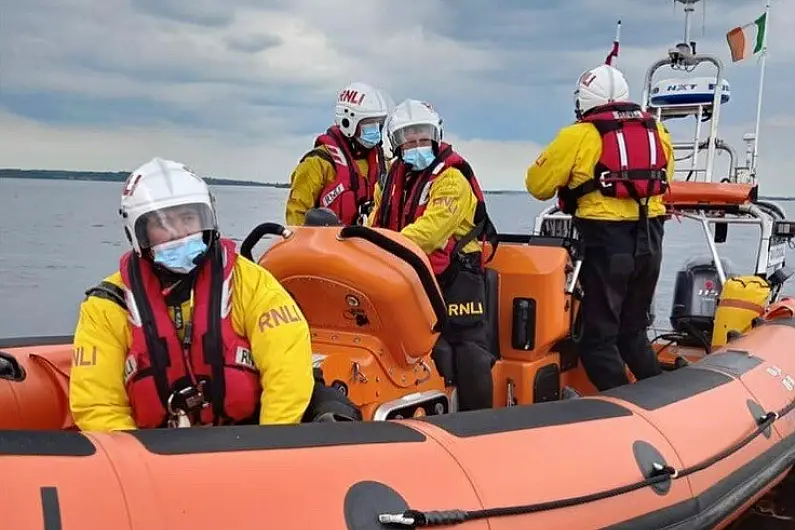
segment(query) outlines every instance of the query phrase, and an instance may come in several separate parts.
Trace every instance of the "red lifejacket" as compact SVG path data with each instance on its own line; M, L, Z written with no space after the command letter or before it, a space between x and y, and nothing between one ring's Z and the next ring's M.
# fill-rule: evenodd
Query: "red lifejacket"
M357 225L362 217L368 215L372 206L374 185L385 172L385 165L383 149L380 145L368 151L368 175L366 181L361 174L347 140L342 135L336 124L316 138L313 150L306 154L301 161L310 156L319 156L333 165L335 169L335 179L323 188L314 206L332 209L343 225ZM319 149L320 146L325 146L327 150Z
M129 318L132 329L132 342L125 364L125 384L136 425L141 428L157 428L168 420L167 403L173 392L186 388L202 388L207 403L192 421L204 424L228 424L249 420L254 416L260 402L261 392L259 373L254 364L248 340L234 332L231 320L231 299L234 265L237 257L234 241L220 238L195 278L192 322L186 324L185 335L190 337L189 348L184 347L170 318L160 283L149 261L129 252L122 256L120 266Z
M663 194L668 190L667 175L667 157L653 116L641 110L640 105L622 102L603 106L580 120L594 124L602 139L602 151L600 159L594 168L594 178L572 189L564 188L559 189L559 198L561 209L567 213L574 214L579 197L597 190L604 196L622 199L634 199L641 207L641 213L645 214L649 197ZM646 199L646 203L641 205L641 199Z
M438 278L448 269L453 256L457 254L470 242L480 237L482 241L490 241L494 247L490 260L496 250L497 243L496 230L487 212L484 195L470 164L446 143L442 142L439 146L439 153L434 161L424 171L414 174L407 188L407 165L398 156L393 163L386 179L379 208L374 217L374 226L386 228L397 232L423 215L428 206L430 186L448 168L453 167L461 171L469 183L477 200L473 229L459 240L451 235L442 249L436 249L428 256L435 274ZM487 261L482 259L481 266Z

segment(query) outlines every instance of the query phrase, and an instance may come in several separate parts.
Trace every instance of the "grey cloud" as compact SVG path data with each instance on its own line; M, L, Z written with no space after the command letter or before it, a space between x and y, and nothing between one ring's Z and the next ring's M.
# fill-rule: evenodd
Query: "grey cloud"
M235 13L233 4L229 2L213 0L131 0L131 4L134 9L153 15L170 19L176 21L190 23L202 26L213 27L224 27L232 23Z
M406 97L428 98L444 109L448 123L477 134L517 130L503 125L520 117L536 122L521 134L544 135L560 121L571 120L571 87L582 70L602 62L612 43L616 18L623 18L622 51L617 65L626 71L637 95L645 68L681 38L683 21L680 7L656 0L613 0L606 11L603 1L582 0L542 4L517 0L489 3L472 0L428 0L398 9L388 1L339 0L333 6L324 0L224 0L135 0L136 11L120 0L72 0L68 6L53 5L51 0L25 0L4 8L3 85L17 89L85 91L103 97L153 97L179 109L167 118L178 123L190 123L197 113L210 118L199 121L259 135L280 134L323 127L330 119L334 93L352 79L384 87L398 101ZM700 37L700 10L692 23L700 48L728 56L723 34L730 25L744 23L759 7L720 0L728 12L718 12L716 0L707 0L707 36ZM781 6L773 56L794 55L788 36L780 27L794 16ZM731 68L730 81L745 102L756 75L745 67ZM783 71L771 61L768 70L770 91Z
M233 50L252 54L261 52L271 48L279 47L284 40L277 36L261 34L250 34L248 35L235 35L224 38L228 47Z

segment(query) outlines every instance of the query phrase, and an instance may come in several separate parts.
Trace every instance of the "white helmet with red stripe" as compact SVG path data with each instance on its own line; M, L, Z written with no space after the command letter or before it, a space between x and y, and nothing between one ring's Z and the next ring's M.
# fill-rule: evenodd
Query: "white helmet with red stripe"
M183 164L159 158L155 158L132 171L124 185L119 212L123 219L125 231L136 253L141 256L143 251L150 247L147 225L153 215L161 231L177 227L169 227L165 213L172 208L191 206L198 216L198 227L203 231L211 231L216 238L218 234L218 226L214 199L205 181L198 176Z
M629 89L627 81L621 72L611 65L603 64L582 74L578 79L574 93L575 105L575 114L579 120L582 114L593 108L615 102L629 101Z
M394 103L384 90L377 89L368 84L360 82L353 82L338 93L335 109L335 123L346 137L352 138L356 135L360 123L364 120L377 122L379 126L379 133L385 119Z

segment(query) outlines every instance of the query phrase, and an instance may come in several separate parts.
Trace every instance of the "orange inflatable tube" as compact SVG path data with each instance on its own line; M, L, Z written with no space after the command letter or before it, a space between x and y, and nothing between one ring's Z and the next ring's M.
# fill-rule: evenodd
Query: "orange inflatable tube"
M27 345L22 341L12 339L5 341L0 338L0 430L17 429L73 429L74 425L69 412L68 399L68 382L72 359L71 337L36 338L37 344ZM6 348L4 343L16 346L15 348Z
M679 207L701 205L738 205L750 203L754 198L757 189L751 184L723 182L674 181L670 183L669 189L663 197L665 204L671 207Z
M699 363L593 397L484 411L387 422L327 423L274 427L245 426L101 433L0 430L0 460L5 478L0 483L0 509L8 529L148 529L194 528L367 530L389 528L379 521L395 521L400 529L431 525L443 527L467 520L466 528L507 530L533 528L723 528L785 475L795 462L795 420L791 374L795 374L795 356L778 345L795 341L795 321L788 319L764 324Z

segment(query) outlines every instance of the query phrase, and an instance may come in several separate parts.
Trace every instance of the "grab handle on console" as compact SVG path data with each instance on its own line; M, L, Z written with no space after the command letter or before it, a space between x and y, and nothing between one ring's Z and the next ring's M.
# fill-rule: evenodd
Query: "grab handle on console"
M277 235L286 238L291 234L290 230L280 224L272 222L265 222L255 227L243 241L240 248L240 255L254 262L252 251L255 245L260 242L263 236L268 235Z
M433 329L436 332L440 332L447 324L447 317L446 306L437 286L435 279L428 268L418 255L407 248L369 227L352 225L343 227L339 234L339 238L359 238L367 241L399 258L409 264L415 271L422 285L434 311L437 321Z

